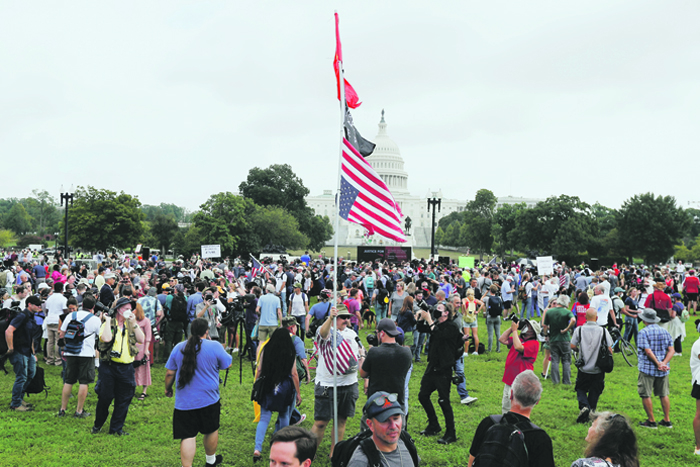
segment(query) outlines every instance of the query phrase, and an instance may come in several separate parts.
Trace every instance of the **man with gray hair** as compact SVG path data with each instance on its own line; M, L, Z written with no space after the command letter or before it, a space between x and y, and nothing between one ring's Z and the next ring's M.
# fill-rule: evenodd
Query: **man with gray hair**
M562 294L556 298L553 306L546 311L543 328L545 335L549 334L549 345L552 358L552 381L555 385L561 382L566 385L570 385L571 367L571 353L570 342L571 338L570 331L575 325L576 319L568 308L570 300L567 295ZM559 373L559 364L561 360L563 368L561 381Z
M506 461L508 465L525 465L535 467L554 467L552 440L548 434L530 421L531 411L540 400L542 392L542 386L538 378L532 370L526 370L518 374L513 383L510 391L511 407L510 411L503 415L493 415L483 419L476 430L470 450L468 465L470 467L498 459L502 462ZM496 440L502 438L502 432L511 433L517 430L522 433L523 447L520 451L504 449L503 445ZM527 463L517 461L527 458Z

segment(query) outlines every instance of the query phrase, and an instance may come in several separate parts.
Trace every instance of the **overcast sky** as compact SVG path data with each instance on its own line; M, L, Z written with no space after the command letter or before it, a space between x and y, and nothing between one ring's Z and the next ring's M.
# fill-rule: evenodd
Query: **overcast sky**
M420 1L122 1L78 2L0 2L0 152L4 175L0 197L25 197L37 188L59 195L61 185L89 185L137 195L143 204L175 203L194 210L214 192L235 191L252 167L288 162L314 195L336 187L339 119L332 64L335 44L333 10L339 10L346 74L363 103L353 114L358 129L371 140L376 134L381 109L385 109L389 135L400 146L413 195L442 188L444 197L470 200L478 189L488 188L498 196L545 197L566 194L617 208L632 195L648 191L674 196L685 206L700 199L694 187L699 172L700 82L700 4L696 0L676 1L607 0L582 2Z

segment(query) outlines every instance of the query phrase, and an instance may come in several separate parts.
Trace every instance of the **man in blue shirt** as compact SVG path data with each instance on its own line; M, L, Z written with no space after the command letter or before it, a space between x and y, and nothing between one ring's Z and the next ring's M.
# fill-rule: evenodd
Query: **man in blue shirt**
M35 261L32 269L32 273L35 279L35 287L38 287L40 283L45 283L46 277L46 271L44 267Z
M196 315L195 313L197 305L203 302L202 292L206 286L206 284L202 282L197 282L195 285L197 289L197 292L189 297L187 301L187 315L189 324L187 328L187 334L189 338L190 333L189 329L191 324L194 320Z
M674 354L673 341L669 331L657 325L660 321L654 309L646 308L637 315L647 325L639 332L637 342L639 351L638 366L639 374L637 388L647 415L648 419L640 423L641 427L655 428L659 425L669 428L673 427L669 417L670 408L669 393L669 376L670 368L669 363ZM652 393L660 398L664 419L657 424L654 418L652 398Z
M173 397L173 385L177 381L173 419L173 438L181 440L180 451L182 466L191 466L196 452L196 435L202 433L206 456L206 466L214 467L222 462L222 456L216 454L220 416L219 372L230 367L232 363L232 356L226 352L220 343L209 339L209 325L206 319L198 318L192 322L191 330L192 334L188 341L180 343L174 348L166 364L165 393L167 397ZM185 353L197 360L189 368L185 360ZM197 352L195 343L201 340L201 348ZM183 374L184 369L190 370Z
M6 354L13 367L16 377L12 390L12 397L10 409L14 411L23 412L31 410L31 405L24 402L23 397L28 386L34 377L36 365L36 358L34 354L33 341L32 337L35 331L36 326L33 314L41 311L41 299L36 296L31 296L26 299L26 309L13 318L5 333L8 350Z
M265 342L279 326L278 319L281 323L282 318L281 303L279 297L276 296L276 290L275 286L268 284L265 289L266 294L258 300L256 311L260 316L258 334L260 343Z
M308 253L308 251L305 251L304 255L303 255L299 258L308 266L310 262L311 259Z

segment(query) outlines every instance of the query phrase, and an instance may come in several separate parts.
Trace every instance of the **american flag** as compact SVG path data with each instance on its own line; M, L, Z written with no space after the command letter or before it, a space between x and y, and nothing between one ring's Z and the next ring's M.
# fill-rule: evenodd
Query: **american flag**
M252 264L253 266L251 272L253 278L255 278L258 274L262 274L264 271L264 269L260 262L253 257L251 255Z
M401 223L402 214L399 206L384 182L361 154L351 144L347 139L343 137L341 186L340 195L340 216L348 221L362 225L369 231L370 235L375 233L398 242L407 242Z

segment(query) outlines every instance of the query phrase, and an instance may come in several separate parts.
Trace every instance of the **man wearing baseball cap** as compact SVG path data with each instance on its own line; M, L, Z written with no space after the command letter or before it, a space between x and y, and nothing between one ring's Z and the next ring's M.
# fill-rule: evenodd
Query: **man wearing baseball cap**
M670 408L669 393L669 374L670 370L669 363L674 354L673 341L670 332L658 325L661 320L653 308L645 308L638 314L639 318L647 325L639 332L637 341L639 350L638 368L639 372L637 388L647 415L647 420L640 422L640 426L648 428L656 428L660 425L669 428L673 427L669 417ZM654 418L652 397L652 393L660 398L662 408L664 416L663 420L657 424Z
M406 443L403 438L407 437L407 433L403 431L403 411L396 394L392 394L382 391L373 394L367 401L362 411L367 419L367 424L372 434L371 438L363 439L355 450L348 463L348 467L367 467L373 465L382 465L382 467L416 467L419 462L415 444L411 442Z

